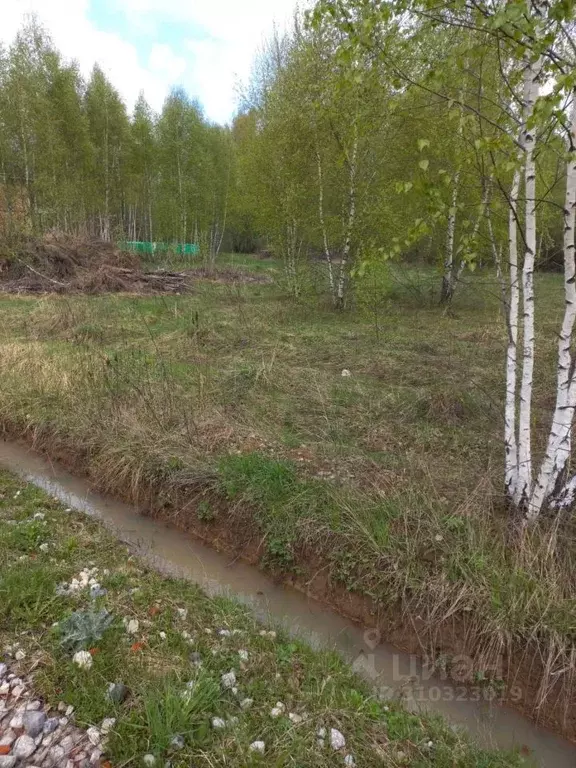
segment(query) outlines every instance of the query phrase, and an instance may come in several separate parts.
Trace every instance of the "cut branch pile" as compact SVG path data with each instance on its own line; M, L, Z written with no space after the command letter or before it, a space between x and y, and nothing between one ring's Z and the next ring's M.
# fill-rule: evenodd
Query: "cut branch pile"
M0 292L20 294L57 293L81 293L92 294L122 292L145 294L180 294L190 290L191 280L185 273L160 270L149 272L143 271L138 257L134 254L121 251L112 243L96 239L79 238L57 233L50 233L41 238L25 237L15 242L0 244Z

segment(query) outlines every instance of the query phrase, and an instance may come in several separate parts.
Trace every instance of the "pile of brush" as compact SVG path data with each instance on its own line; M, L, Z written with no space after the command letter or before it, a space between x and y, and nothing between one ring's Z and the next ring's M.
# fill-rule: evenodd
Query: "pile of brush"
M184 273L159 270L151 272L143 270L138 255L119 250L113 243L93 238L81 238L59 233L49 233L40 238L28 236L9 243L0 243L0 291L5 293L28 294L51 293L81 293L92 294L122 292L142 294L177 294L189 291L191 280Z

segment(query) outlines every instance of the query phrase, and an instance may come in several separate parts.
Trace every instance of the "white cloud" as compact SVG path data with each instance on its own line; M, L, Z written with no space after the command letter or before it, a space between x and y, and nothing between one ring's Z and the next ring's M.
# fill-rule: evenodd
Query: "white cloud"
M159 109L171 86L181 84L203 103L208 118L221 122L229 120L236 103L236 84L248 78L255 52L276 21L282 28L292 15L297 0L115 0L115 10L124 12L132 29L153 30L155 23L175 22L179 24L181 38L188 41L175 48L159 42L153 45L145 64L140 62L136 45L117 34L99 30L88 16L89 0L13 0L3 8L0 40L11 42L27 13L35 13L47 28L59 50L67 57L77 59L84 74L88 75L94 63L98 62L131 108L141 88L154 109Z

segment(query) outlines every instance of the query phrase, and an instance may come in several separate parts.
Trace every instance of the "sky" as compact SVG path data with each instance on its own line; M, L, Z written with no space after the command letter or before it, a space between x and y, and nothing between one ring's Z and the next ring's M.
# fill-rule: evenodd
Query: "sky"
M50 34L56 46L66 58L77 60L84 75L88 75L94 63L98 62L131 109L141 89L153 108L159 110L171 87L181 86L202 104L208 119L221 123L229 122L236 109L238 84L247 81L256 51L276 24L281 29L288 23L296 5L296 0L6 0L2 4L2 18L0 26L0 41L9 45L28 14L34 13Z

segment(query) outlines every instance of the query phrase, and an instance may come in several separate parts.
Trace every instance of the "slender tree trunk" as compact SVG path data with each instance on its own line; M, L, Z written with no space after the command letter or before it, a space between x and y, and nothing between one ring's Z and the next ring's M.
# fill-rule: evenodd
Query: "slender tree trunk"
M520 295L518 278L518 251L517 206L521 172L517 170L514 175L509 201L509 288L507 312L507 319L508 341L506 353L506 388L504 437L505 443L505 490L508 498L516 504L519 500L517 495L518 481L518 448L516 434L517 357Z
M349 186L348 217L342 257L340 267L336 295L336 305L339 309L343 309L345 301L345 291L348 263L350 258L352 238L356 215L356 188L357 166L358 144L358 129L357 122L355 122L353 143L352 150L349 160Z
M454 277L453 273L454 265L454 255L455 233L457 214L457 207L459 191L460 169L458 169L454 177L452 196L452 202L448 217L443 278L441 293L441 303L450 303L454 292Z
M568 155L564 215L564 278L565 308L562 326L558 342L558 357L556 403L546 452L526 514L527 522L533 522L538 516L545 503L552 498L562 496L561 492L566 480L566 473L571 450L571 434L576 404L576 384L573 359L571 349L573 332L576 319L576 273L575 250L576 196L576 90L572 95L570 134L568 140Z
M535 336L534 325L535 310L534 299L534 270L536 250L536 169L534 156L535 142L535 132L528 124L533 112L539 89L540 61L533 62L529 57L525 67L524 80L524 106L525 112L523 137L525 189L525 253L522 273L523 327L522 374L521 378L518 437L518 481L517 496L521 505L527 504L532 492L531 412L534 363Z
M458 202L461 170L458 165L453 182L452 199L448 217L445 249L444 270L441 293L440 299L441 303L449 303L452 299L455 290L454 273L454 256L455 236L457 217L457 208ZM461 104L458 129L457 133L458 145L461 143L464 123L463 118L463 94L461 90L459 98Z
M316 138L316 150L318 181L318 204L319 218L323 240L324 253L328 269L330 291L333 303L335 303L335 290L333 268L331 256L329 248L327 231L325 222L324 209L324 194L323 173L321 156Z

